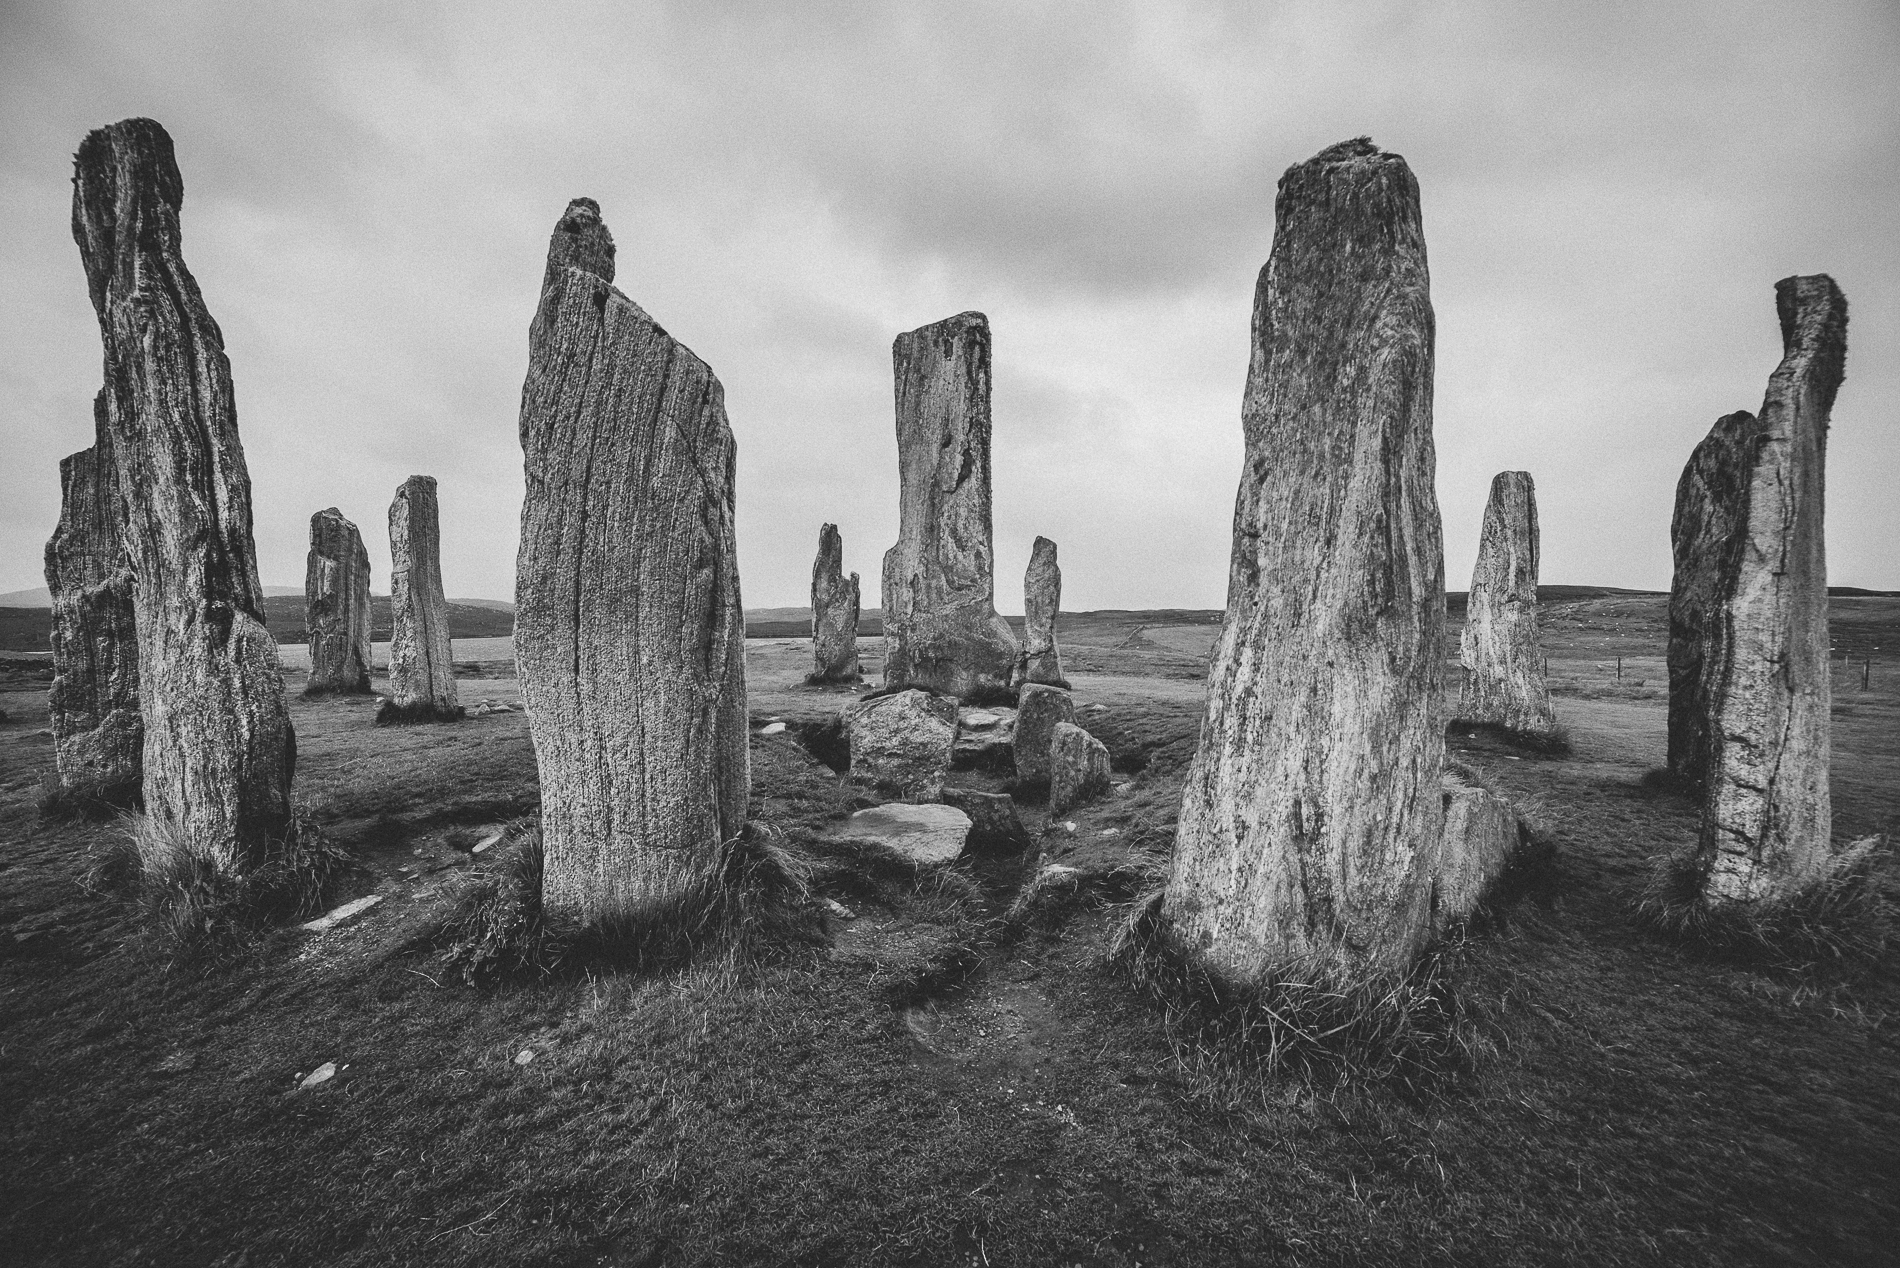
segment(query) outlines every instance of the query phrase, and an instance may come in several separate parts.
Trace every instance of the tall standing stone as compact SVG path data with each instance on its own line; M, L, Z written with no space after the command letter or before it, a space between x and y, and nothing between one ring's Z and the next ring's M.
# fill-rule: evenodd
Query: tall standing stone
M1760 434L1750 457L1735 567L1714 596L1721 662L1709 672L1708 776L1698 843L1697 863L1706 870L1704 896L1713 904L1750 903L1794 893L1819 876L1831 855L1830 694L1824 525L1825 442L1831 408L1845 372L1847 303L1838 286L1826 274L1785 278L1775 287L1785 355L1771 378L1759 416Z
M277 645L265 627L252 532L250 483L238 432L229 366L218 329L180 252L181 180L169 135L151 119L129 119L89 134L75 158L73 225L104 342L109 423L121 498L126 508L125 545L134 576L139 686L144 723L143 772L145 810L186 858L223 875L243 871L291 830L290 786L296 746L286 710ZM148 869L181 860L147 858Z
M735 449L719 382L709 367L613 285L613 242L592 199L571 201L552 236L546 282L530 333L530 362L519 421L527 478L517 572L517 662L541 775L545 908L581 920L664 921L713 881L726 844L739 836L745 820L749 775L743 623L734 526Z
M464 717L453 675L447 609L440 569L440 540L437 483L433 477L413 475L399 487L388 513L391 552L392 627L389 670L389 697L377 714L378 723L451 722Z
M1716 688L1711 675L1726 663L1726 625L1718 617L1722 597L1738 571L1743 546L1748 487L1762 434L1760 420L1745 410L1721 417L1692 453L1678 483L1671 529L1674 568L1669 608L1670 634L1667 655L1669 686L1667 768L1683 788L1700 793L1706 786L1710 757L1711 702Z
M357 527L334 507L312 514L306 573L306 630L311 666L304 694L346 693L361 694L370 692L370 570L368 557Z
M1024 578L1025 632L1020 682L1037 683L1066 688L1070 685L1064 675L1056 639L1056 618L1060 609L1061 575L1057 560L1057 544L1046 537L1039 536L1034 539L1031 559Z
M842 539L835 524L823 524L811 582L813 670L807 680L812 683L858 682L862 676L858 657L857 634L860 612L860 581L856 572L846 578L842 570Z
M1534 484L1529 472L1507 471L1495 475L1482 523L1481 541L1469 593L1460 651L1464 677L1457 714L1459 721L1491 725L1528 737L1551 737L1556 731L1556 721L1549 695L1539 637L1537 588L1539 563L1539 536Z
M888 689L922 688L978 702L1007 700L1021 649L1012 629L994 610L991 481L991 359L988 320L982 313L967 312L898 336L893 347L900 474L900 538L883 559L882 594L885 641L885 684Z
M1186 783L1171 873L1161 908L1162 928L1176 945L1221 979L1249 983L1280 970L1374 973L1402 967L1430 934L1431 898L1442 830L1444 606L1441 525L1433 487L1432 388L1434 327L1416 180L1403 159L1360 139L1331 147L1285 173L1278 187L1274 244L1256 289L1251 364L1243 408L1245 466L1237 501L1227 612L1211 670L1199 746Z
M124 543L125 511L119 497L106 392L94 398L95 444L60 461L62 501L59 523L45 550L45 574L51 598L54 677L48 697L58 779L62 789L115 804L128 804L138 796L142 780L143 725L138 690L138 649L132 573L128 567Z

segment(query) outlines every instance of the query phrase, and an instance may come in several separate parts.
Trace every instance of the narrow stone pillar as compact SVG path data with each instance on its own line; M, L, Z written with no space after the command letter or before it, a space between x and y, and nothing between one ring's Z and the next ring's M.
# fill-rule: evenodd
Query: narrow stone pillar
M1726 663L1726 626L1718 617L1723 594L1740 567L1748 487L1762 433L1758 418L1745 410L1721 417L1693 452L1678 482L1671 528L1674 567L1669 607L1670 633L1667 655L1669 686L1667 767L1682 788L1699 794L1706 786L1710 756L1711 699L1715 688L1710 675Z
M1751 447L1736 564L1714 597L1721 661L1709 671L1708 777L1698 842L1697 864L1706 869L1705 897L1716 905L1776 899L1799 890L1819 876L1831 854L1830 709L1824 510L1825 442L1831 408L1845 372L1847 301L1830 276L1815 275L1784 278L1775 287L1785 355L1771 378L1759 417L1760 437Z
M1537 589L1539 560L1539 536L1534 484L1529 472L1509 471L1495 475L1483 519L1480 547L1472 579L1461 643L1461 663L1465 674L1456 718L1463 722L1494 726L1533 739L1553 738L1557 724L1549 695L1539 637Z
M886 689L917 687L955 696L972 703L1007 701L1021 649L1014 632L994 610L991 480L991 367L989 327L983 313L968 312L898 336L893 348L900 473L900 539L884 556L882 582Z
M391 549L392 628L389 673L389 696L376 715L378 724L397 724L459 721L464 715L453 674L446 601L441 577L437 482L433 477L413 475L400 486L388 512Z
M842 540L835 523L822 525L811 581L813 670L806 680L811 683L855 683L862 678L858 655L857 634L860 612L860 585L858 573L851 573L847 581L842 570Z
M1039 536L1034 539L1031 559L1024 578L1025 632L1020 682L1045 684L1065 688L1070 686L1064 674L1056 638L1056 618L1060 608L1061 574L1057 559L1057 544L1046 537Z
M1199 747L1186 782L1171 873L1161 911L1163 933L1216 976L1245 984L1282 970L1356 975L1403 968L1430 934L1432 889L1442 833L1444 608L1441 524L1433 486L1432 387L1434 327L1416 180L1403 159L1360 139L1336 145L1287 171L1279 183L1274 242L1256 289L1250 370L1243 408L1245 463L1237 504L1227 612L1211 670Z
M306 572L306 631L311 665L304 695L363 694L370 692L370 565L358 528L334 507L312 514Z
M277 645L265 627L252 532L251 489L237 427L230 372L219 331L179 250L182 184L169 135L150 119L129 119L89 134L76 154L72 224L103 336L113 458L126 515L125 543L134 581L140 693L144 723L143 773L145 812L160 824L169 856L144 860L148 869L190 861L224 875L243 871L291 831L290 785L296 745L286 710Z
M133 581L124 550L125 511L119 497L106 392L100 391L94 402L95 444L60 461L62 501L59 523L44 552L45 573L51 601L54 676L48 698L58 780L63 792L111 805L131 806L141 794L143 732L138 683L138 649Z
M704 892L745 822L749 777L744 632L734 526L735 448L719 382L709 367L613 285L613 242L592 199L575 199L554 228L546 282L530 333L530 362L519 419L527 478L517 570L517 662L540 770L546 910L585 921L663 922Z

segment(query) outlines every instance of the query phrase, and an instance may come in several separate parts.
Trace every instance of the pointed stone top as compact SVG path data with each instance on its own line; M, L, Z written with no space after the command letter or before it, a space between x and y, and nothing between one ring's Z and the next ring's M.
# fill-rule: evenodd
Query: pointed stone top
M1057 543L1052 539L1038 535L1032 545L1032 557L1046 552L1052 555L1057 551Z
M184 186L169 133L150 118L129 118L95 130L83 140L74 157L72 233L81 253L95 310L102 306L109 278L118 270L122 286L131 287L132 260L143 245L176 255Z
M575 268L611 283L615 277L615 246L612 236L602 218L598 203L590 198L581 197L571 200L556 226L551 238L543 291L553 282L559 269Z
M1777 309L1784 345L1784 361L1776 376L1806 372L1823 397L1818 403L1822 412L1830 411L1844 373L1848 314L1846 297L1828 274L1785 277L1776 284Z
M1310 162L1315 163L1328 163L1349 161L1355 159L1382 156L1384 152L1366 136L1362 136L1334 144L1320 151Z

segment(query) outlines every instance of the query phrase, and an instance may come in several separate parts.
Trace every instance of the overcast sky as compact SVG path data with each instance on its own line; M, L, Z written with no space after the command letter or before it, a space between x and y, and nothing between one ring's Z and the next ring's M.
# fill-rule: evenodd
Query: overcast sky
M101 348L69 226L71 154L89 128L144 114L170 129L185 182L184 253L226 338L254 494L260 570L267 584L301 583L310 513L334 504L363 528L378 593L387 589L387 503L411 472L440 479L445 581L450 595L511 598L522 475L515 420L548 234L570 197L596 197L618 244L618 283L720 375L738 447L740 568L747 606L804 604L820 523L837 522L869 607L898 520L890 345L895 334L969 308L988 313L993 332L997 606L1015 613L1033 535L1059 541L1067 608L1220 607L1224 601L1252 288L1271 241L1277 177L1331 142L1362 134L1407 157L1421 184L1438 328L1436 439L1449 587L1467 585L1491 475L1529 469L1539 492L1545 582L1666 588L1672 489L1690 449L1721 413L1757 407L1780 352L1772 283L1789 273L1829 271L1850 298L1849 360L1830 435L1828 538L1833 583L1900 589L1900 4L1859 4L1020 4L39 4L4 0L0 34L0 591L35 586L58 509L57 459L89 443Z

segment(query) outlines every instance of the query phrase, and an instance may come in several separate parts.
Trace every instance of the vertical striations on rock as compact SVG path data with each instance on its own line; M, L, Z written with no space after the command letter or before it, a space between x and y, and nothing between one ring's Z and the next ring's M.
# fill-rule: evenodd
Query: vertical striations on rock
M1670 633L1667 655L1669 686L1667 768L1683 788L1699 793L1706 788L1710 756L1711 702L1715 688L1710 675L1725 664L1726 625L1718 618L1723 595L1738 570L1743 546L1748 486L1762 435L1761 424L1754 414L1742 411L1721 417L1693 452L1678 482L1671 528L1674 568L1669 608Z
M988 321L982 313L969 312L899 335L893 346L897 430L900 464L900 538L883 559L882 596L885 639L885 684L888 689L923 688L976 702L1007 700L1021 649L1012 629L994 610L991 486L991 360Z
M358 528L335 507L312 514L306 573L306 631L311 665L304 695L369 693L370 689L370 566Z
M389 697L378 712L377 722L385 724L458 721L464 715L453 674L446 602L440 567L440 540L437 483L433 477L413 475L400 486L389 508L392 624L389 672Z
M1273 246L1256 288L1251 363L1244 403L1245 465L1237 500L1227 611L1211 670L1199 746L1185 786L1174 858L1160 916L1169 938L1217 977L1248 983L1292 965L1356 975L1401 968L1430 934L1431 897L1442 832L1444 605L1441 525L1433 484L1432 391L1434 327L1416 180L1404 160L1361 139L1336 145L1287 171L1279 183Z
M530 362L519 421L527 477L517 573L517 662L541 775L545 905L549 912L588 921L663 922L715 882L725 851L744 826L749 778L743 623L734 526L735 449L719 382L709 367L612 285L612 240L592 200L571 201L551 237L548 276L530 332Z
M48 700L60 789L122 806L141 795L143 734L138 681L138 650L133 579L124 549L125 512L119 493L105 390L94 398L95 444L60 461L62 501L59 523L45 550L45 574L51 599L53 678Z
M1025 625L1022 666L1018 682L1038 683L1065 688L1070 686L1064 674L1056 638L1056 619L1060 608L1061 574L1057 559L1057 543L1039 535L1034 541L1031 559L1024 578Z
M822 525L811 581L813 670L806 680L811 683L855 683L862 678L856 641L860 609L860 582L857 572L845 577L842 570L842 540L835 523Z
M125 544L134 579L140 698L144 720L143 776L145 809L191 862L226 876L244 870L291 830L290 786L295 753L276 644L265 627L253 540L250 483L238 432L230 372L219 329L181 255L179 212L184 194L169 135L150 119L128 119L89 134L76 154L72 224L102 332L113 456L126 515ZM148 868L179 860L145 859Z
M1736 563L1715 597L1721 659L1709 672L1709 760L1696 862L1707 871L1703 894L1714 904L1748 903L1787 896L1817 878L1831 856L1830 707L1824 514L1825 442L1831 408L1845 372L1847 303L1838 286L1826 275L1786 277L1775 288L1785 356L1771 377L1758 418L1760 433L1749 462Z
M1527 737L1548 738L1556 735L1556 721L1549 695L1539 637L1537 592L1539 559L1539 536L1534 484L1529 472L1507 471L1495 475L1482 523L1481 541L1470 589L1460 649L1464 678L1456 716L1460 721L1495 726Z

